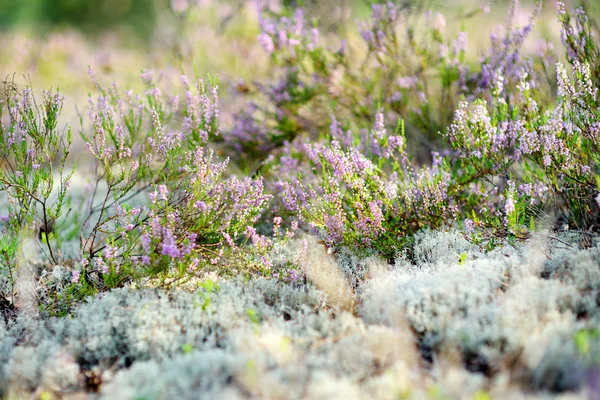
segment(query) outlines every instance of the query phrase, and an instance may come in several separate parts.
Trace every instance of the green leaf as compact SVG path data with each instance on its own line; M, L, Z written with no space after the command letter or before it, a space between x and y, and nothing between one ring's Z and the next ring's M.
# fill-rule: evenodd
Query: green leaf
M250 308L251 309L247 309L247 314L249 318L252 322L257 324L260 322L260 318L255 310Z
M473 400L491 400L491 397L489 393L481 391L477 391L473 396Z
M596 329L581 329L574 334L573 339L576 346L579 352L584 355L589 355L590 349L590 342L592 339L596 339L600 336L600 332Z

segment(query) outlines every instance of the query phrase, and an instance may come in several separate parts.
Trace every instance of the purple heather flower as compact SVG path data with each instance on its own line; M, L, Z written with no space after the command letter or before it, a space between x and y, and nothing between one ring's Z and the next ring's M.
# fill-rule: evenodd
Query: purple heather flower
M235 248L236 247L235 243L233 239L228 233L224 232L223 235L224 238L226 242L231 248Z
M319 40L320 34L319 30L316 28L312 28L310 32L311 32L311 42L309 46L311 51L317 48Z
M80 279L80 271L78 270L73 270L71 274L71 282L74 283L78 283Z
M162 250L162 254L167 256L171 258L176 258L180 257L181 253L180 249L177 246L173 233L170 229L165 227L163 231Z
M197 234L195 233L189 233L187 237L187 242L182 245L181 254L185 255L189 254L196 248L196 244Z
M151 252L150 251L150 245L152 240L149 234L142 234L140 238L144 252L147 253Z
M117 256L117 251L118 251L117 247L107 246L106 247L104 251L104 258L107 260L114 260Z
M272 54L273 53L275 49L275 45L271 36L265 33L263 33L258 36L258 40L260 44L263 48L268 54Z
M263 255L262 254L261 259L263 266L267 268L268 269L272 268L273 265L271 260L270 259L267 255Z
M380 4L373 4L372 7L372 11L371 16L374 22L374 23L378 23L383 19L384 15L384 6Z
M107 264L106 263L102 257L99 257L96 262L96 263L102 274L108 274L109 270L109 265Z
M460 32L456 41L453 42L453 50L455 54L459 54L461 52L466 50L468 46L468 36L467 32Z
M515 210L515 205L514 200L512 194L507 197L506 202L504 207L506 215L511 215Z
M438 167L442 165L443 163L443 158L438 151L433 151L432 154L432 167Z
M386 135L387 131L385 127L384 116L383 112L380 110L378 110L375 117L375 121L373 130L373 134L375 138L379 141L383 139Z
M464 220L464 222L465 232L468 234L472 234L474 231L476 226L474 221L468 218Z
M299 202L297 194L295 188L287 182L284 182L283 193L282 201L287 209L292 212L299 212Z
M281 224L283 220L281 217L277 216L276 215L273 219L273 232L276 237L279 233L279 230L281 226Z
M152 71L143 70L141 74L142 81L146 84L149 85L152 85L153 75Z
M152 235L155 238L159 238L162 232L162 226L161 226L159 218L156 216L154 216L151 221Z
M202 212L206 212L207 208L207 206L205 202L203 201L197 201L194 205L194 207L198 209L198 210Z
M159 199L166 201L167 201L168 197L168 190L166 185L160 185L158 186L159 192Z
M296 269L288 269L287 271L289 275L288 278L291 283L296 282L300 277L300 275Z
M200 261L199 259L194 257L190 262L187 270L191 273L195 271L196 270L198 266Z
M372 45L374 41L374 37L373 33L369 30L361 30L361 35L364 41L370 46Z
M258 234L254 228L250 226L248 226L246 230L246 234L251 240L254 246L261 250L265 250L268 248L269 244L269 239L262 235Z

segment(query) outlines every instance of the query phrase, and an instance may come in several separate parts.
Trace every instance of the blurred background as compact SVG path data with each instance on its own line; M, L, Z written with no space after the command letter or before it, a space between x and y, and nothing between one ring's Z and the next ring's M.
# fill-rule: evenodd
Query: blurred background
M256 70L244 63L244 70L238 70L234 53L241 47L255 46L256 29L253 0L0 0L0 72L5 76L13 72L18 74L47 73L48 69L60 76L56 63L48 67L45 63L50 59L72 65L78 61L76 51L84 54L87 49L96 49L95 54L88 57L88 64L97 64L106 70L119 69L117 62L124 68L131 57L122 58L121 50L147 59L144 65L137 65L137 70L155 63L196 61L201 69L218 67L223 73L239 72L241 77L256 76ZM325 32L353 29L355 20L364 20L369 14L371 0L278 0L283 3L302 5ZM487 1L467 0L448 1L434 0L394 0L409 6L438 10L451 17L460 14L476 8L489 7L490 12L483 21L480 17L474 25L483 34L473 35L471 39L486 40L488 31L495 25L505 21L511 0L491 0ZM534 0L521 0L519 9L525 22L533 6ZM554 21L555 0L545 0L545 14ZM225 41L232 45L217 52L211 50ZM600 9L599 1L588 1L592 9ZM119 54L119 60L111 59L112 54ZM566 3L577 3L572 0Z
M157 13L162 8L166 10L166 5L158 1L148 0L100 0L96 1L76 0L4 0L0 6L0 25L3 30L20 29L29 29L41 35L53 30L72 27L89 34L101 32L107 30L118 29L125 33L133 33L141 37L148 37L154 29Z
M69 106L83 100L93 87L87 73L88 66L93 67L97 74L136 89L141 86L140 72L145 69L168 72L192 65L197 73L218 75L224 89L241 79L259 81L269 78L269 59L257 42L258 26L254 1L244 0L0 0L0 79L14 81L18 84L30 83L37 90L57 86L67 98L65 113L70 113ZM407 6L440 11L446 15L449 30L469 32L469 48L474 58L480 55L489 43L488 34L494 27L505 22L510 6L510 0L477 1L473 0L448 1L434 0L394 0ZM364 20L370 15L370 0L266 0L274 4L290 3L303 6L311 18L318 22L322 32L340 32L351 41L360 42L357 21ZM531 51L537 51L541 39L549 43L559 40L554 0L547 0L544 5L544 12L528 45ZM525 25L533 9L534 0L521 0L517 15L518 22ZM460 18L474 10L487 10L471 19ZM593 13L597 15L600 1L588 1ZM577 0L566 1L573 5Z
M88 35L96 35L110 30L121 34L126 42L131 43L131 35L143 41L151 39L160 20L168 14L181 14L196 8L225 7L239 10L246 3L253 4L254 0L65 0L1 0L0 5L0 29L4 31L19 29L28 30L41 35L59 29L74 28ZM281 0L282 4L303 6L313 12L313 17L318 17L323 24L335 24L352 15L359 17L368 15L370 0ZM394 3L403 3L408 6L418 6L449 11L480 6L489 6L496 11L508 8L510 0L457 0L453 1L431 0L395 0ZM521 6L531 7L535 0L520 0ZM545 0L545 7L554 7L555 0ZM598 1L588 1L588 6L599 8ZM578 0L571 0L564 3L576 4ZM345 12L339 12L344 8L349 9Z

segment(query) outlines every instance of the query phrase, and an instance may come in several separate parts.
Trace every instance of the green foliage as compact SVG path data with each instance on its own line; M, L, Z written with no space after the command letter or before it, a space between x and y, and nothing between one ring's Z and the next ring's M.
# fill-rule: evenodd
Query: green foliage
M4 227L6 233L14 238L23 238L33 234L38 234L47 250L50 259L53 263L57 262L56 250L51 237L62 216L67 201L67 192L73 172L65 167L72 139L70 128L65 132L58 125L58 119L63 107L63 97L57 92L43 91L42 102L38 105L31 89L26 87L21 94L13 87L7 86L9 96L6 107L0 107L0 120L7 111L7 123L0 124L0 155L4 167L0 171L0 191L6 196L8 216L5 216Z
M155 28L157 11L166 11L166 7L161 6L161 2L153 0L133 0L127 1L101 0L93 3L83 0L29 0L25 1L9 1L0 3L0 29L27 27L42 35L50 30L67 26L72 26L89 33L101 33L109 29L124 28L137 35L139 39L147 39Z
M590 356L590 341L596 339L600 338L600 332L596 329L583 329L578 331L574 334L573 339L578 350L582 355L586 356Z

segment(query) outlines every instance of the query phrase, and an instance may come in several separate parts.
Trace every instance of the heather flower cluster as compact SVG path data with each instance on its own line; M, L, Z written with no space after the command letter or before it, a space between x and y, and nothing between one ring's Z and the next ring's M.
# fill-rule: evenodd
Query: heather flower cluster
M70 128L65 132L59 125L59 119L63 106L63 98L58 92L42 91L42 102L38 105L31 88L26 88L21 92L9 82L5 91L9 98L4 104L0 103L0 158L2 158L2 168L0 172L0 192L4 197L6 215L3 215L3 224L7 230L6 234L18 237L22 231L34 232L38 230L49 259L56 263L58 259L55 246L50 239L51 232L63 214L67 201L67 193L73 172L65 165L70 149L72 138ZM5 266L10 269L14 268L14 264Z
M442 165L417 169L410 164L405 147L405 137L402 124L392 136L387 132L383 113L378 111L373 128L362 136L363 141L358 146L344 146L336 139L323 143L305 144L303 152L315 172L309 182L316 182L309 185L303 175L285 184L282 199L287 211L299 215L301 220L318 233L328 246L348 245L373 247L388 255L392 255L400 249L403 238L425 226L438 227L450 222L456 213L454 202L447 192L451 177Z
M256 242L252 226L256 224L271 196L265 193L262 180L246 178L240 179L234 176L227 178L223 176L228 161L218 163L214 161L214 155L211 150L206 155L201 147L189 160L185 167L189 174L187 183L179 183L174 192L170 193L165 185L159 185L156 191L150 192L151 204L147 220L140 226L142 250L141 255L133 255L131 261L151 269L171 273L173 269L186 273L198 273L203 267L220 265L233 271L235 266L243 267L243 262L251 262L244 255L238 243L246 236L250 237L258 252L265 252L265 246ZM135 244L135 239L128 235L124 239Z
M229 160L218 161L207 143L219 135L218 86L215 79L199 80L192 85L184 74L180 78L185 101L181 107L177 96L167 98L156 83L153 73L144 70L141 77L146 88L144 94L135 94L132 90L120 91L115 83L106 89L91 69L90 75L98 93L97 97L89 96L87 117L80 115L82 140L93 163L93 174L81 195L68 195L73 172L67 170L66 163L71 141L70 128L64 137L58 119L64 101L58 93L43 92L43 104L38 106L29 87L20 94L15 90L2 110L8 118L2 118L2 154L8 168L2 171L0 188L6 196L8 214L2 226L18 239L37 235L49 261L54 264L68 260L62 254L64 245L79 240L71 282L82 285L82 296L93 288L102 290L123 285L131 280L169 276L177 281L200 270L227 265L231 273L238 268L252 268L251 256L244 249L245 236L264 211L271 196L265 192L262 179L224 175ZM3 255L10 280L14 280L19 245L6 242ZM78 226L79 232L66 229L69 225ZM70 208L67 216L62 212L68 203Z

